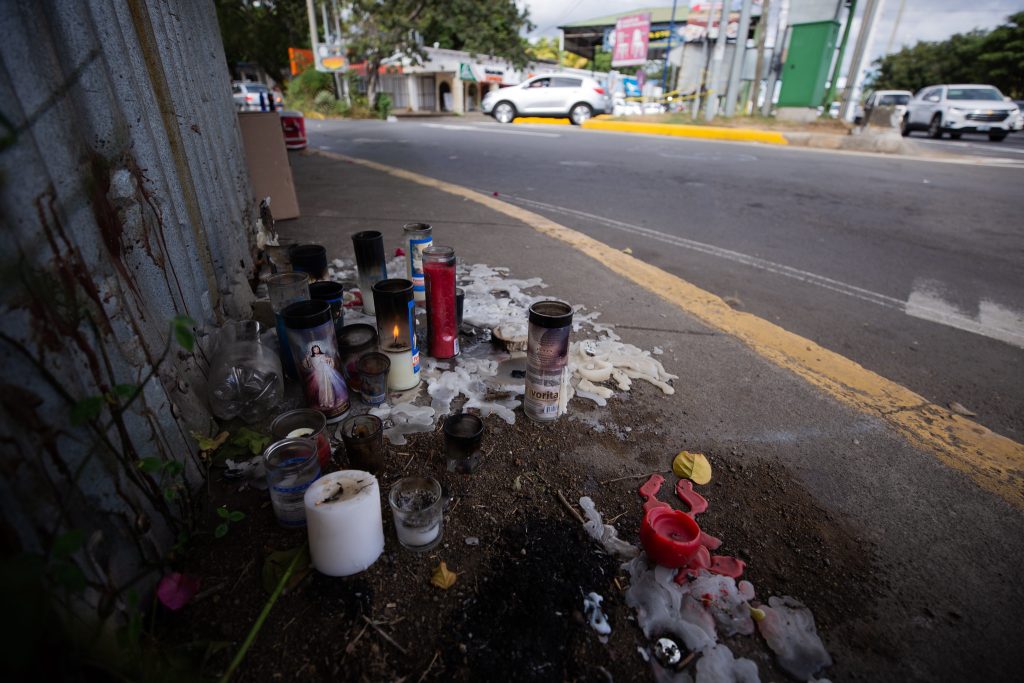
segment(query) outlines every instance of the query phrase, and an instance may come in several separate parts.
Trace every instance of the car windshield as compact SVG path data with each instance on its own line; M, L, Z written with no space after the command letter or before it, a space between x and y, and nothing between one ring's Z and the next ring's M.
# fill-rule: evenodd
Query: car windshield
M993 88L949 88L947 96L947 100L957 100L959 101L968 100L1002 101L1002 97L998 91Z
M904 94L892 94L880 96L879 104L881 106L885 106L906 105L909 101L909 96Z
M245 87L250 92L267 92L266 86L259 84L246 84Z

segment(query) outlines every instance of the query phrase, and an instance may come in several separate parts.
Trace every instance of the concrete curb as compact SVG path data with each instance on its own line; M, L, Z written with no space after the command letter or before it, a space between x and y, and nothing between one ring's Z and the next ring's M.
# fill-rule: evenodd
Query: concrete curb
M783 134L775 131L680 124L667 124L615 121L597 118L584 122L582 127L586 129L653 135L659 135L745 142L757 142L769 144L786 145L790 143Z

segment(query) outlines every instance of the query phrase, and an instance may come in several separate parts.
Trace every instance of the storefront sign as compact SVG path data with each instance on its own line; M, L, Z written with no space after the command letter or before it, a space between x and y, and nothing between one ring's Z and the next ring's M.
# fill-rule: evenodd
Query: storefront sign
M647 60L650 26L650 13L622 16L616 23L612 62L613 67L636 65L644 64Z

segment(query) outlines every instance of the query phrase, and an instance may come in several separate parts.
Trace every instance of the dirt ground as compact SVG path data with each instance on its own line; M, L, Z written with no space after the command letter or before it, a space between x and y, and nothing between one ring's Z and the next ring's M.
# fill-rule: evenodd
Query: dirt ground
M317 680L537 680L651 680L654 674L637 649L649 646L623 597L629 581L617 562L593 542L559 499L558 493L573 504L587 494L626 540L637 545L642 509L637 489L646 479L621 477L661 471L668 479L659 498L682 508L672 493L671 458L686 445L663 443L658 437L660 414L643 406L656 404L658 390L641 382L625 399L614 398L605 409L577 399L570 404L571 414L546 427L529 422L520 411L512 427L492 415L485 420L484 463L474 475L444 473L442 432L411 435L406 446L387 446L386 469L379 477L383 494L403 475L428 474L439 478L451 496L441 546L420 555L400 548L384 501L385 552L367 572L348 578L330 578L310 570L278 600L234 681ZM796 594L813 612L827 648L832 639L854 640L857 648L890 658L881 639L846 627L849 614L872 609L872 549L841 520L817 507L784 468L764 460L742 461L736 452L709 452L715 478L698 489L711 505L697 520L705 530L725 540L719 553L741 556L761 601L772 595ZM212 510L220 504L248 515L223 538L204 541L191 552L186 571L203 578L202 598L162 620L159 633L162 643L230 642L206 663L206 674L222 673L268 598L260 577L267 554L305 544L305 532L278 527L266 493L214 475L209 525L217 524ZM759 636L727 639L735 654L757 661L762 681L787 681ZM601 595L613 632L605 645L583 618L583 596L592 591ZM459 576L450 590L438 589L429 579L441 560ZM595 415L619 425L638 425L637 430L595 430ZM844 680L842 661L825 673L834 681ZM347 466L343 454L336 451L334 467ZM597 448L614 457L591 457Z

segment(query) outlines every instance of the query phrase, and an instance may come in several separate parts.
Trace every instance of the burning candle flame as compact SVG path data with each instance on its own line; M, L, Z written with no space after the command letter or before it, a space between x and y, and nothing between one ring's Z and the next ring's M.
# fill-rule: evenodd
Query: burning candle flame
M399 331L399 327L396 323L393 330L394 338L394 342L396 346L398 342Z

